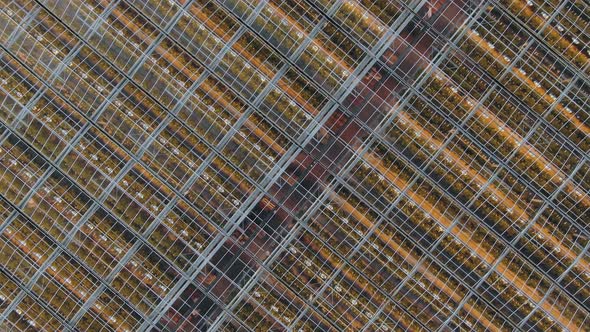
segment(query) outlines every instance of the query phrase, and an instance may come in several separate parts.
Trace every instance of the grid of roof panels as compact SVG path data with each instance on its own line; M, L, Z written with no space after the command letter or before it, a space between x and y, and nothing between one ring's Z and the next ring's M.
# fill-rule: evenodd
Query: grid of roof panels
M0 328L28 331L80 330L85 331L395 331L515 330L578 331L590 326L590 154L590 7L582 0L161 0L2 0L0 15Z

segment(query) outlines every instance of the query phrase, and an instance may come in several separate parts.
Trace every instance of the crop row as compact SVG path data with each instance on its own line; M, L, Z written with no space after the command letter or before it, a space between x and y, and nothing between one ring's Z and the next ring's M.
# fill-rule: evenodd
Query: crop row
M451 226L451 221L438 211L430 204L441 204L442 211L449 211L449 204L442 204L444 195L437 194L433 187L429 189L426 183L419 182L413 192L407 193L413 201L397 205L405 209L410 209L403 214L410 217L409 225L424 227L424 223L420 221L433 219L439 223L439 227L428 227L421 232L434 232L431 239L437 239L443 230ZM493 261L494 254L502 250L497 241L493 241L493 236L485 232L477 223L465 220L466 225L461 228L452 228L451 232L468 248L467 253L472 252L476 253L488 267ZM507 280L515 280L515 286L521 289L535 301L540 299L542 295L534 291L543 283L547 288L548 284L544 278L529 267L524 269L525 264L521 259L513 258L510 264L510 260L502 264L509 264L505 267L500 266L498 269ZM387 170L391 165L391 155L385 155L384 159L388 168L381 166L378 160L370 161L384 176L401 189L406 188L403 179ZM473 265L475 261L468 255L457 255L457 259L464 257L459 265L466 266L476 271L478 265ZM521 279L509 270L508 266L514 264L522 265ZM428 218L423 212L412 212L418 206L428 214ZM555 317L559 316L554 309L549 308ZM371 200L369 204L375 207L375 201ZM526 280L531 286L526 285L522 280ZM458 254L454 249L451 256ZM469 230L465 226L477 228Z
M546 41L552 47L560 54L566 57L572 64L581 69L585 67L588 61L588 57L579 49L579 41L573 36L569 36L565 39L560 33L559 29L551 25L547 25L542 32L542 36ZM534 30L538 30L546 23L546 19L549 18L549 13L539 13L529 7L526 1L522 0L500 0L500 5L507 10L519 20L525 24L530 28Z

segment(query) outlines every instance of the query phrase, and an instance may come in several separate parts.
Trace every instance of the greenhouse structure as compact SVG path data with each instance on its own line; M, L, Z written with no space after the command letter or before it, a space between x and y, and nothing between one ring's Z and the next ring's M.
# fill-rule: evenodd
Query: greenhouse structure
M0 331L590 331L590 2L581 0L0 0Z

